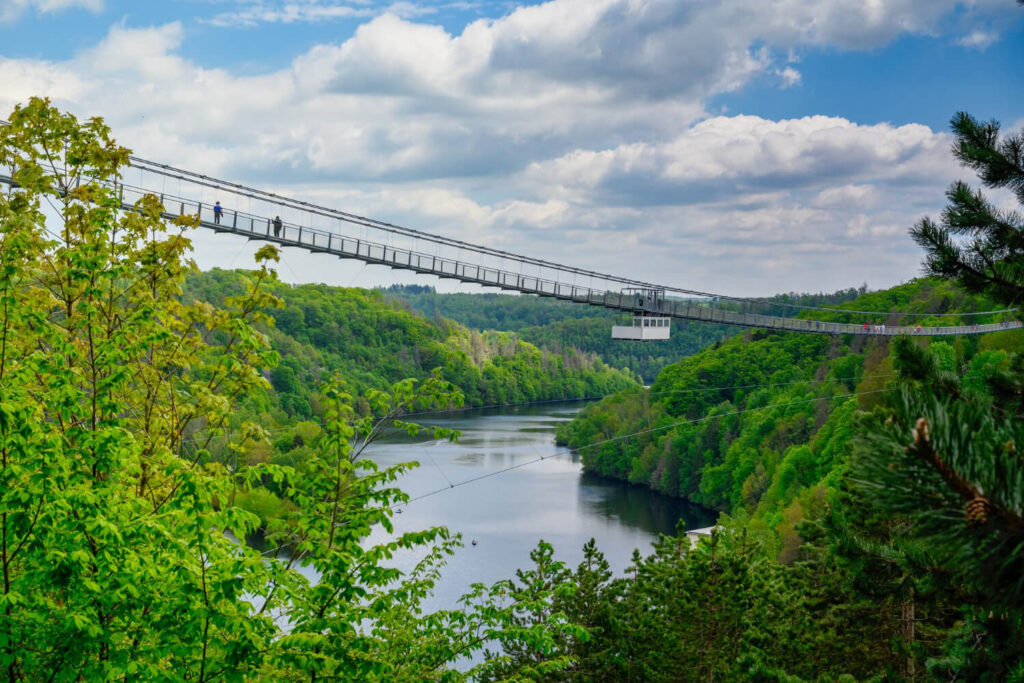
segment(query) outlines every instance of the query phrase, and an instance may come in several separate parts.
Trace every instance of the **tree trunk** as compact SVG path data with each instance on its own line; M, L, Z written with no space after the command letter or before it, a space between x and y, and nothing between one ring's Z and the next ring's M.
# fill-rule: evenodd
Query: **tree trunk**
M902 603L901 629L902 645L904 651L903 674L908 680L915 680L915 662L913 649L915 638L915 608L913 588L911 588L907 596Z

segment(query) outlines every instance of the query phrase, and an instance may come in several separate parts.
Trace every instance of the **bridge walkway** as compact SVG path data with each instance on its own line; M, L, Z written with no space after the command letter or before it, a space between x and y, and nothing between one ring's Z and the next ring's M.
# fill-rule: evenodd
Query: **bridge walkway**
M266 216L225 209L218 218L213 214L213 205L118 183L121 204L125 211L134 210L135 202L147 193L158 196L165 209L162 216L169 221L184 215L199 215L201 227L220 233L228 233L285 247L301 248L314 253L321 253L477 285L585 304L633 314L765 329L836 335L897 336L901 335L942 336L969 335L1022 327L1017 320L988 324L952 326L887 326L883 328L865 324L829 322L734 311L702 305L696 301L655 297L555 280L410 249L397 248L384 243L284 221L278 234L274 231L273 219ZM660 287L628 279L602 276L606 285L622 285L625 290L640 286L655 289ZM544 262L509 255L512 263L531 265ZM577 271L584 277L590 272L561 268L562 274L575 280ZM0 175L0 184L14 184L10 177ZM378 225L353 222L374 230Z
M556 281L382 244L318 229L283 223L279 235L275 236L271 219L226 210L218 223L203 211L209 207L196 206L196 211L201 217L200 225L215 232L235 234L248 238L364 262L462 282L600 307L629 313L738 326L819 334L846 334L876 336L950 336L976 334L1021 327L1020 321L977 325L920 327L914 326L889 326L879 329L872 325L818 321L733 311L701 305L694 302L652 298ZM165 213L165 218L172 219L181 214Z

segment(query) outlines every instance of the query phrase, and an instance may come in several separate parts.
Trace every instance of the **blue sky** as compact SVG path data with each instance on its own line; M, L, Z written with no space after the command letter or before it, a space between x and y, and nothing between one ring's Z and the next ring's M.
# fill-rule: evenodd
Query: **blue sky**
M342 0L185 0L154 2L103 0L0 0L0 106L4 111L31 94L44 94L79 115L105 115L120 139L142 155L449 235L676 285L741 294L892 284L915 276L920 256L905 234L915 220L941 209L945 186L963 173L948 157L947 121L959 108L1015 127L1024 123L1024 9L1011 0L558 0L542 3ZM394 275L290 253L282 276L367 285L391 281ZM197 241L201 265L244 264L230 238L208 236Z

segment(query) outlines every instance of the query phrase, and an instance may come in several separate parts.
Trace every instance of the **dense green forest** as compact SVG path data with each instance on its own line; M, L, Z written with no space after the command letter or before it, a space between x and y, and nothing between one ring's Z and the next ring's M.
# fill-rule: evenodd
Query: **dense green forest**
M282 286L274 273L275 246L260 248L255 271L195 276L189 256L195 215L165 222L159 197L149 195L124 212L111 182L130 160L99 118L82 122L35 97L0 128L0 163L15 181L0 192L0 670L6 681L420 681L934 680L1024 681L1024 458L1024 361L1019 330L949 340L838 338L745 332L664 369L648 393L635 386L590 408L561 435L581 448L587 466L726 510L715 533L693 546L682 533L664 537L616 577L593 542L575 569L557 560L557 550L541 540L529 566L492 585L473 585L453 610L424 608L460 538L441 527L371 539L409 499L394 483L412 464L381 469L363 454L384 433L456 439L458 434L409 422L414 411L488 398L488 366L502 391L543 391L520 384L518 358L544 355L509 335L478 339L456 326L409 315L374 293ZM925 218L911 230L933 278L865 296L852 307L972 310L1024 304L1024 222L958 182L939 223ZM956 156L991 188L1009 188L1024 208L1024 133L1000 137L999 126L961 114L953 119ZM421 560L411 571L398 571L389 560L410 550ZM254 507L269 494L288 509L263 516ZM269 545L266 553L240 540L261 529ZM348 346L374 369L346 366ZM268 416L289 423L283 433L268 431ZM437 373L421 359L445 358ZM319 381L316 396L301 385Z
M210 433L197 426L190 437L207 439L210 460L224 462L238 459L231 447L231 436L251 421L272 433L271 440L251 445L244 457L246 464L300 465L312 457L317 440L322 437L323 409L320 400L322 385L335 377L343 377L346 387L355 397L355 410L362 415L373 413L366 393L385 390L405 378L422 381L435 376L458 387L461 405L477 406L602 396L639 387L631 374L608 367L595 354L564 345L554 350L540 349L509 332L470 330L448 319L428 319L396 302L388 302L380 292L318 285L291 286L276 280L263 280L262 291L276 302L260 312L267 318L254 321L254 329L266 336L279 361L268 373L268 390L254 390L241 400L225 426ZM220 306L245 294L259 276L259 272L214 270L187 275L183 296L185 304ZM263 525L290 515L296 509L283 487L266 478L263 487L236 496L237 505L258 515Z
M663 367L736 333L737 329L725 326L674 320L670 339L662 342L641 343L611 339L611 327L627 318L612 311L546 298L497 294L438 294L429 286L396 286L383 290L388 298L402 301L415 310L435 319L449 318L473 329L514 331L525 341L547 349L575 348L596 354L612 367L627 368L641 377L645 384L652 382ZM866 287L827 294L786 294L766 299L764 305L722 301L716 306L738 310L750 310L769 315L792 315L795 311L788 305L828 307L850 301L866 291Z
M701 678L717 673L758 680L835 680L841 677L907 680L1024 680L1024 586L1024 465L1016 446L1021 437L1023 332L1017 328L973 338L821 338L751 330L663 369L649 391L628 391L591 405L559 432L558 439L580 450L585 468L723 510L722 530L694 552L680 553L678 542L666 538L650 558L637 557L623 582L601 573L599 555L578 569L576 580L589 586L589 602L603 607L587 614L603 635L580 649L580 661L612 644L601 637L626 620L621 605L671 606L677 613L637 625L630 637L651 639L643 649L664 655L654 664L631 662L618 672L668 681L675 665ZM1020 261L1021 215L1002 213L966 184L957 182L949 193L950 205L939 224L925 218L911 233L926 251L925 265L932 276L881 292L866 293L841 308L878 312L875 324L970 324L1012 319L1018 312L982 316L908 317L894 312L967 313L1019 305L1024 299ZM1023 135L998 139L998 126L961 114L953 119L957 155L992 187L1013 187L1024 205ZM687 649L685 643L701 642L709 632L730 634L734 648ZM816 319L848 321L861 314L816 311ZM667 639L680 645L665 651L653 643ZM954 241L961 234L972 234L972 243Z
M840 338L749 330L665 368L647 391L629 390L588 406L575 420L559 429L559 441L580 450L585 468L596 473L625 480L727 512L744 509L778 525L785 507L802 491L830 477L849 444L855 412L878 403L875 394L865 393L882 388L894 375L886 338L862 337ZM865 294L843 306L858 310L949 311L970 312L998 308L990 300L966 295L947 282L924 279L883 291ZM933 343L934 351L946 355L973 378L1001 357L994 347L1006 346L1022 338L1018 330ZM934 324L970 324L978 318L928 319ZM917 318L886 317L890 324L915 324ZM814 312L817 319L842 319L844 313ZM639 435L590 447L590 444L646 431Z
M582 352L572 345L561 345L557 349L539 348L512 333L495 331L480 332L443 318L427 318L387 300L380 292L320 285L290 286L277 281L264 285L281 303L265 311L273 323L260 326L281 358L270 377L281 407L290 417L307 418L320 415L316 408L317 384L337 374L344 376L353 392L360 394L371 388L384 389L403 378L425 378L436 368L462 391L467 405L474 406L599 396L637 385L632 375L610 368L594 352ZM241 271L214 270L188 276L185 292L186 301L206 302L218 306L230 297L242 295L254 275Z

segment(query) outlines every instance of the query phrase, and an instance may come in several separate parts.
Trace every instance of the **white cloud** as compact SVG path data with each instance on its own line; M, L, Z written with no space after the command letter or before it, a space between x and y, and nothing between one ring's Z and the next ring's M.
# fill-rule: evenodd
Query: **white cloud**
M840 186L830 187L819 192L812 201L812 205L819 208L843 210L855 209L862 210L872 210L878 208L881 203L883 193L882 188L869 184L848 184Z
M351 0L347 2L333 2L329 0L287 0L283 2L251 2L242 0L237 2L235 9L218 13L206 21L212 25L220 27L253 27L263 24L286 24L319 22L343 19L366 18L387 14L407 19L437 14L439 7L401 0L389 3L379 3L368 0ZM470 4L455 3L443 7L458 9L470 9Z
M980 29L976 29L956 40L956 43L965 47L980 49L984 49L993 43L998 40L998 34L994 32Z
M231 11L219 13L210 19L209 23L222 27L250 27L265 23L279 23L288 24L302 22L314 22L334 19L368 17L377 13L372 9L347 3L343 4L323 3L313 0L308 0L304 2L290 2L273 5L259 3Z
M841 118L818 116L775 122L754 116L718 116L700 122L673 139L658 143L633 143L602 151L577 150L552 160L534 162L522 175L523 181L537 193L573 199L580 204L619 202L635 205L704 203L775 190L797 191L865 181L894 181L902 184L931 185L947 181L956 168L948 152L949 139L917 123L896 127L886 124L858 125Z
M0 56L0 73L4 74L0 82L0 118L4 117L15 104L26 102L31 96L44 94L66 103L82 101L93 93L83 77L71 72L59 65L36 60L20 59L10 59Z
M788 66L782 69L776 69L775 73L780 79L783 88L787 88L800 85L802 78L801 72Z

